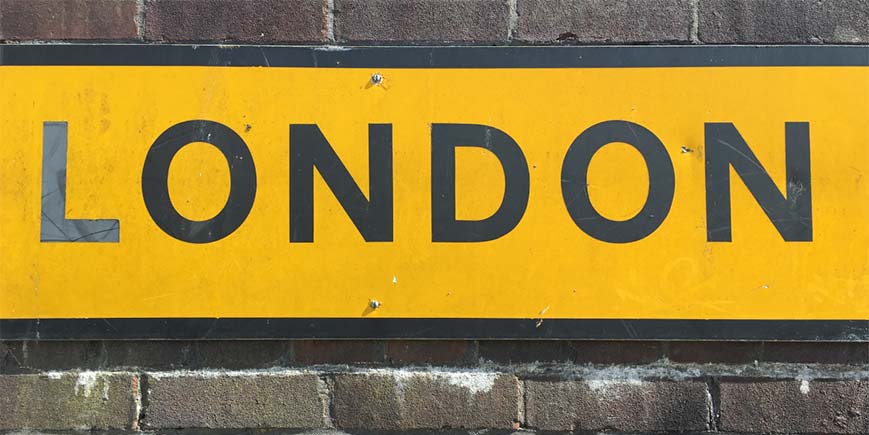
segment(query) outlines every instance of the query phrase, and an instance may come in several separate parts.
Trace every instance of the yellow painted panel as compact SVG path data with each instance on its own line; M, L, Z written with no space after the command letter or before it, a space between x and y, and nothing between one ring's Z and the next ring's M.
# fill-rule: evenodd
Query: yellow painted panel
M381 317L739 319L869 319L869 179L869 67L606 68L588 69L384 69L382 86L370 86L371 69L163 67L1 67L0 78L0 318L169 317ZM144 159L154 140L171 125L196 118L225 123L243 138L255 161L258 184L255 203L245 222L230 236L209 244L189 244L168 236L151 220L142 198L141 176ZM665 145L675 171L675 194L669 214L654 234L633 243L611 244L589 237L572 222L561 195L561 166L568 146L586 128L605 120L629 120L650 129ZM511 232L495 241L475 243L432 243L431 238L431 127L433 123L485 124L506 132L521 146L530 167L530 197L523 219ZM704 122L732 122L781 190L785 185L785 122L810 124L812 178L813 242L785 242L739 178L732 173L732 242L706 242ZM394 167L394 242L366 243L321 178L315 180L315 242L289 243L289 124L317 124L363 191L368 192L368 127L370 123L392 123ZM68 121L67 219L119 219L120 243L40 243L42 124L47 121ZM169 181L172 202L189 219L206 219L220 210L229 192L227 162L205 143L184 147L171 166ZM642 207L649 181L642 158L629 146L611 143L593 158L588 182L592 203L609 219L628 219ZM498 160L479 147L457 151L457 217L481 220L497 208L505 186ZM383 303L378 310L367 309L371 298Z

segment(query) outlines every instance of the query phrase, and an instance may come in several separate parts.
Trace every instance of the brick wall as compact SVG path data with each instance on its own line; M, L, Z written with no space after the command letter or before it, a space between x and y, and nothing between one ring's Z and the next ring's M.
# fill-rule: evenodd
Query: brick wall
M224 429L253 428L395 432L414 429L448 433L475 429L522 430L561 433L574 431L632 433L679 431L722 433L867 433L869 429L869 343L586 342L579 341L370 341L147 341L5 342L0 345L0 431L18 429L64 430L77 429L112 430Z
M46 341L0 343L0 430L87 430L224 432L238 428L392 432L412 430L455 433L471 430L573 432L849 433L869 433L869 343L495 341ZM0 0L0 38L4 43L90 41L95 42L403 45L408 44L869 44L869 0Z
M651 44L655 43L714 44L748 43L753 44L869 44L869 2L862 0L0 0L0 39L10 41L140 41L152 43L185 42L217 42L263 44L581 44Z

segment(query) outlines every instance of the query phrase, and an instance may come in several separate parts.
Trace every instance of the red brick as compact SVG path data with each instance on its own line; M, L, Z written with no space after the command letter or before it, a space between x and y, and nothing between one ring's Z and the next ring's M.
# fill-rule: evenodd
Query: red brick
M507 41L508 13L507 1L501 0L335 0L335 33L338 41L345 42L502 42Z
M515 40L537 43L555 43L559 42L599 44L608 43L688 42L690 38L691 20L691 8L689 0L517 0L518 21L515 36Z
M326 0L145 0L145 39L153 41L180 42L233 42L256 43L294 43L323 42L327 41L326 16Z
M648 364L659 360L664 356L661 342L619 341L572 341L569 345L573 352L573 361L582 364Z
M385 343L380 341L323 340L302 340L293 343L293 361L298 364L381 364L385 362Z
M110 40L131 41L139 38L139 31L136 20L138 13L137 2L133 0L0 0L0 40Z
M858 342L807 343L793 342L769 342L763 344L763 361L770 362L795 363L838 364L864 364L869 363L869 344Z
M479 341L479 355L480 359L497 363L508 364L540 362L542 363L567 362L572 359L572 353L566 341L554 340L535 341L531 340L493 340L493 341Z
M471 356L474 342L457 340L453 341L404 340L387 341L387 361L394 364L427 364L450 365L465 365L473 362Z
M869 42L869 3L865 0L721 0L701 0L699 4L699 39L705 43L864 43Z
M748 364L761 359L762 343L754 342L709 342L673 342L669 344L669 359L674 362L683 363L714 363L737 364Z

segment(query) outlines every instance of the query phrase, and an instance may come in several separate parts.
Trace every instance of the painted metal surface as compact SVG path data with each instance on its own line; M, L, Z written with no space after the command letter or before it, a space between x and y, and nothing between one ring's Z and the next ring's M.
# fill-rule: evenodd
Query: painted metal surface
M869 184L863 176L869 167L869 47L402 48L362 49L92 46L4 46L0 57L0 338L405 337L869 340Z

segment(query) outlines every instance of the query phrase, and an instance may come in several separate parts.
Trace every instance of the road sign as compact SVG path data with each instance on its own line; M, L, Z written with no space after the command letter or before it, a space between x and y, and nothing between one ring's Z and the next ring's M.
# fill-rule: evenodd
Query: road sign
M869 71L869 47L704 47L370 48L66 45L0 46L0 339L317 337L869 340Z

